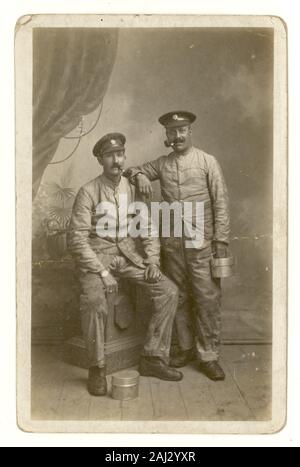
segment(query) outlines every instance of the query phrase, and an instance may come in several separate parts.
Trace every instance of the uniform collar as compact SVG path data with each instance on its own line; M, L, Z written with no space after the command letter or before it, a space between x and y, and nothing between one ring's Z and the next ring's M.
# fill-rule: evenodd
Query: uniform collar
M122 175L120 178L119 182L115 182L113 181L109 178L103 173L100 177L101 177L101 181L107 186L113 189L114 190L119 187L122 181Z
M187 153L183 154L179 154L175 153L175 151L172 152L171 155L176 158L183 158L191 154L191 153L194 149L194 146L191 146Z

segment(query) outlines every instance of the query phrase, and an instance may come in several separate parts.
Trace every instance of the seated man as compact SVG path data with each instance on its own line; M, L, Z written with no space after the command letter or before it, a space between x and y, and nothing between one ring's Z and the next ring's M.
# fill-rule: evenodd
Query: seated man
M148 328L139 367L139 371L142 376L152 376L165 380L182 380L182 373L168 366L172 328L177 306L178 296L177 287L167 278L160 273L160 244L158 239L145 236L141 238L145 259L138 253L134 239L130 235L126 234L130 216L119 216L120 200L126 198L129 204L134 201L134 188L122 174L125 161L125 136L118 133L112 133L101 138L94 147L93 153L103 167L103 173L79 189L73 208L68 237L68 245L78 267L81 290L80 305L82 328L89 359L89 368L88 389L90 394L98 396L107 394L104 346L104 336L105 324L108 311L107 298L119 288L116 278L124 278L143 288L145 294L154 306ZM100 226L106 206L115 207L116 216L109 208L105 213L110 219L109 225L116 225L115 233L107 232Z

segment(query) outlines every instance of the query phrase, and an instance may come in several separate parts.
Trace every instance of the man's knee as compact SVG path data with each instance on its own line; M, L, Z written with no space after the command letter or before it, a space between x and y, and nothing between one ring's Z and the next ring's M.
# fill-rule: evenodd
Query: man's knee
M196 310L200 310L201 314L203 309L204 310L208 313L214 313L218 311L219 310L221 305L220 294L213 290L208 291L203 292L205 291L198 292L200 291L195 291L193 295L194 302L196 306Z
M179 290L176 284L172 281L166 277L163 277L163 282L165 294L167 295L170 300L177 303L179 298Z

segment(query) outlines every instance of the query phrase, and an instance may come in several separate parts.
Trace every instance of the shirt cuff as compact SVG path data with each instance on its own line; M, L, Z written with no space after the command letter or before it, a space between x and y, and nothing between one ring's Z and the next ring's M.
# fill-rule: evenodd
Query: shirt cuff
M160 267L160 259L157 257L152 256L154 257L149 257L145 259L144 259L143 263L146 265L150 265L152 264L157 266Z
M213 239L212 242L215 243L223 243L223 244L228 246L229 244L229 242L222 239L222 240L217 239Z

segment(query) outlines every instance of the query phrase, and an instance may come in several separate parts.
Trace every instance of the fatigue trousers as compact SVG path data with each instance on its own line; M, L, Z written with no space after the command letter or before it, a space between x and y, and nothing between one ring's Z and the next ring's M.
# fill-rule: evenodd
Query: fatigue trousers
M174 323L174 331L177 335L178 342L181 350L189 350L195 346L199 360L206 361L214 361L219 359L221 318L221 294L220 279L212 279L210 263L212 250L210 246L201 250L190 248L186 248L184 239L178 238L164 239L162 244L163 260L163 266L165 274L179 287L179 297L178 308Z
M157 357L168 363L171 341L173 325L178 303L178 290L175 284L165 276L157 283L150 283L144 280L144 275L145 269L139 268L132 264L124 256L116 256L109 267L111 273L117 278L125 279L134 284L142 288L146 298L152 302L152 312L145 339L142 355ZM94 366L103 367L105 364L104 343L105 335L105 328L108 311L107 295L101 277L97 274L86 272L88 273L80 273L79 279L81 288L80 301L80 306L82 329L85 342L88 354L89 366Z

